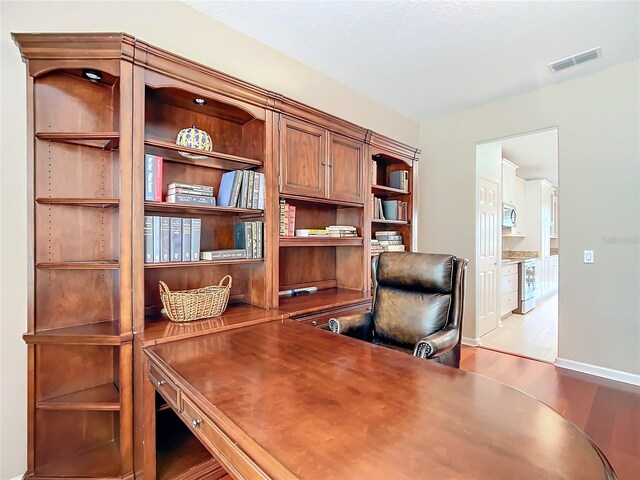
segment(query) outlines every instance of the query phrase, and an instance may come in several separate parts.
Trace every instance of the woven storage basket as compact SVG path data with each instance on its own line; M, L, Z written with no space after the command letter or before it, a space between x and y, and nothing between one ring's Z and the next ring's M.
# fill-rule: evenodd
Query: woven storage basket
M224 312L227 306L232 282L231 276L225 275L217 286L210 286L197 289L171 292L167 285L162 281L159 282L160 295L163 304L170 319L175 322L184 322L219 316Z

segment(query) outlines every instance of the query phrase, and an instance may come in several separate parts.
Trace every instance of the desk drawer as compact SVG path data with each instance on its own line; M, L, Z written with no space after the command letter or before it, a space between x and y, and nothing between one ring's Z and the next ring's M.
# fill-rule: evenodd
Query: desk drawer
M156 389L169 404L175 408L179 408L180 394L179 388L160 371L153 363L149 363L149 373L148 375L149 379Z
M333 318L357 314L366 313L371 311L371 305L369 303L364 306L362 305L332 310L294 318L295 320L308 325L320 328L327 326L330 319Z
M501 277L501 295L506 295L515 292L517 292L518 288L518 275L516 274L514 275L510 275Z
M233 442L205 415L186 396L182 396L182 416L184 421L196 436L208 449L221 464L226 471L232 474L234 478L268 479L269 477Z

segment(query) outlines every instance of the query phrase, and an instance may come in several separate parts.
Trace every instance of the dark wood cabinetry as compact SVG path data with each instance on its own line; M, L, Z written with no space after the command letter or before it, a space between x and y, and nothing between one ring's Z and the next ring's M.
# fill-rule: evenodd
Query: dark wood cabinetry
M170 379L150 370L142 350L151 345L292 317L313 325L324 324L331 316L365 311L370 301L370 237L377 227L371 222L369 159L383 152L413 167L417 151L363 128L157 48L125 34L14 34L28 67L30 272L28 327L24 337L29 349L29 452L27 478L119 478L172 479L217 478L225 473L166 404L181 402ZM258 220L264 223L264 258L200 262L144 263L144 215L202 218L201 250L234 248L233 223ZM164 161L163 199L170 181L211 185L217 194L223 173L233 170L252 170L266 175L264 209L174 204L144 201L144 154L160 155ZM175 291L217 284L228 273L234 278L229 305L223 316L185 324L171 323L161 312L158 284L162 279ZM333 238L278 237L278 205L281 197L297 206L296 228L323 228L329 225L354 225L357 237ZM215 147L211 153L175 146L179 130L194 125L210 133ZM305 297L279 298L279 290L317 285L319 293ZM162 402L149 379L167 388ZM411 243L413 221L403 227ZM204 98L205 106L193 101Z

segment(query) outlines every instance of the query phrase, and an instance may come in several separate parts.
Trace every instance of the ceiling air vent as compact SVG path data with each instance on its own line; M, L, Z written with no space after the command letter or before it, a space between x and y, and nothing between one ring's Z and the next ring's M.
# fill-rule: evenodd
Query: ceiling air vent
M548 65L553 72L555 72L571 67L596 59L601 57L601 47L596 47L589 50L548 64Z

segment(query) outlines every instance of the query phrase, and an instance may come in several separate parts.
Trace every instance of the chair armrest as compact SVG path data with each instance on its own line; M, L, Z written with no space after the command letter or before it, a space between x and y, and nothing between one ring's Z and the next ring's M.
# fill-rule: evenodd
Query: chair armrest
M431 335L424 337L418 341L414 349L413 355L421 358L428 359L444 354L454 348L459 343L459 330L455 327L448 327Z
M352 315L330 319L328 324L330 329L333 333L337 333L364 340L370 340L372 336L373 315L370 312L368 313Z

